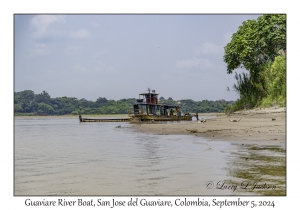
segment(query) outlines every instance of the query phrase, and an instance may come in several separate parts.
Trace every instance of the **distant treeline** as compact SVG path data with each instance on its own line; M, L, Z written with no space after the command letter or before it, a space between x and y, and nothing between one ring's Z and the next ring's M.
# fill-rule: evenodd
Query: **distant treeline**
M100 97L95 101L91 101L84 99L78 99L74 97L63 97L51 98L49 94L45 91L39 94L34 94L33 90L26 90L14 93L14 111L15 115L62 115L71 114L75 115L82 114L127 114L129 110L133 114L133 107L132 105L136 103L136 99L134 98L116 100L109 100L104 97ZM232 104L234 101L227 101L223 100L213 101L204 100L200 101L194 101L190 99L180 100L181 112L189 112L193 113L197 111L200 113L219 112L222 112L226 106ZM167 104L172 105L178 105L179 101L175 101L170 96L167 100L163 97L159 97L159 103Z

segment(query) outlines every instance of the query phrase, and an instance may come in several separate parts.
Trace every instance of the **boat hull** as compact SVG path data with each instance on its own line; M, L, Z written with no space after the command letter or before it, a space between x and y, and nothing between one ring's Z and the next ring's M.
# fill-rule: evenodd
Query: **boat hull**
M192 116L169 116L153 115L136 115L131 117L132 120L147 121L192 121Z

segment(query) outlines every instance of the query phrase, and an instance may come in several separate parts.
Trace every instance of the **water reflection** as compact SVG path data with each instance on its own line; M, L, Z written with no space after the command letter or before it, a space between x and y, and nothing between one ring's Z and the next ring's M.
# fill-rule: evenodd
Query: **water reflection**
M234 193L239 195L244 194L251 195L286 195L286 150L280 147L270 146L241 145L240 145L239 150L231 153L231 157L226 168L229 174L232 178L230 183L238 186L239 190Z

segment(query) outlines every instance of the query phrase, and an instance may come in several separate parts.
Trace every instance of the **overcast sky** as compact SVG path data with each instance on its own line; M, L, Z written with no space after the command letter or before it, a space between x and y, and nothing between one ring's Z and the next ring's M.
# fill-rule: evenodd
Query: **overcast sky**
M236 100L239 96L234 92L229 92L225 89L234 85L234 74L227 74L226 65L223 61L224 47L230 41L232 34L236 32L244 20L256 19L261 15L14 15L14 64L15 91L32 90L37 94L45 90L54 98L63 96L81 98L94 101L100 97L117 100L124 98L137 98L139 93L146 91L148 87L154 90L165 98L171 97L175 100L184 99L191 99L196 101L225 99L226 100Z

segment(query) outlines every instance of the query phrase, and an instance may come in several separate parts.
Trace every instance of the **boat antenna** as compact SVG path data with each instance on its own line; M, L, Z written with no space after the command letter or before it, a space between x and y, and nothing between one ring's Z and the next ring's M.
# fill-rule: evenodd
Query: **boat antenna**
M148 87L147 91L149 91L149 95L151 90L149 87Z

